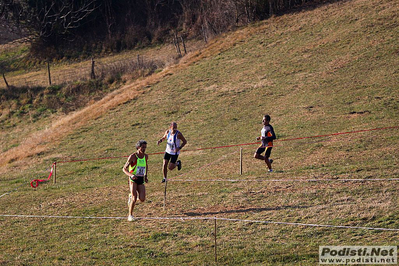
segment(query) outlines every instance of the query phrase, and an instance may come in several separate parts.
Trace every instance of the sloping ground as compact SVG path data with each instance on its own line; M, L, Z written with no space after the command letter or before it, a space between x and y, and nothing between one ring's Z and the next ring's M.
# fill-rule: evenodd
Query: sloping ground
M53 265L95 265L100 264L137 265L213 265L216 235L218 263L228 265L317 265L319 245L396 245L398 239L399 213L397 206L398 182L391 179L399 177L399 139L398 128L371 130L396 126L399 119L398 74L398 2L386 0L353 0L334 3L274 18L223 36L209 44L205 49L189 55L179 64L149 78L127 86L109 95L107 99L67 117L55 117L39 130L27 123L25 128L18 127L27 137L23 148L15 147L4 153L12 163L3 162L2 193L13 191L1 198L0 213L12 216L1 216L0 246L8 252L0 253L0 264ZM147 200L135 207L135 216L141 218L131 223L126 222L128 187L121 168L137 140L144 138L148 141L150 183L146 184ZM188 142L181 156L183 170L169 172L166 209L163 205L165 187L161 182L162 154L165 146L156 144L171 120L177 121ZM257 145L243 146L243 175L239 174L239 147L199 150L208 147L254 142L261 130L261 117L269 112L278 137L272 152L274 173L267 173L263 162L252 157ZM57 184L46 183L33 190L27 183L34 178L48 176L47 167L57 160ZM360 130L368 130L351 134L299 139L303 137ZM235 220L215 221L213 217ZM331 225L331 227L313 227L309 225ZM42 138L32 138L39 131ZM16 215L39 215L38 218ZM37 146L42 152L33 151Z
M214 40L202 50L188 54L178 65L167 67L164 71L142 80L127 85L96 103L67 117L58 118L54 117L51 121L58 121L37 132L27 132L23 140L19 144L3 153L0 160L0 164L3 168L7 163L33 156L47 150L49 144L54 145L53 141L60 140L76 129L105 114L110 110L137 97L145 88L161 82L163 78L181 72L188 67L207 58L212 58L237 45L250 42L257 35L259 49L238 56L234 61L227 61L226 64L237 65L244 65L246 57L257 56L265 61L265 66L259 64L259 68L272 66L278 71L289 79L293 78L292 85L294 96L301 91L308 93L315 89L324 95L328 95L344 88L346 82L338 79L342 72L351 71L352 67L364 66L362 60L375 60L373 68L378 68L380 64L382 69L367 69L359 72L364 74L365 79L375 78L371 82L375 81L380 72L390 77L385 84L376 84L372 86L396 86L396 84L389 84L390 80L394 81L398 74L395 70L397 63L397 56L391 56L392 62L378 62L381 55L377 54L370 55L365 53L383 53L382 49L388 44L397 40L398 28L398 20L395 16L396 4L392 1L379 1L370 9L370 4L363 1L351 1L332 5L326 5L315 10L307 12L301 12L271 19L263 23L231 33ZM255 86L276 89L276 82L271 79L269 75L258 76L257 84L248 86ZM320 84L316 85L311 83L322 82L332 78L336 80L342 88L334 87L328 88L332 91L320 90ZM236 82L234 77L227 76L223 85L212 85L208 90L218 90L218 86L231 87ZM359 5L359 10L345 12L345 6L354 4ZM300 70L302 64L314 65L318 69ZM281 56L272 56L273 53L286 54L290 57L283 61ZM367 80L359 80L359 87L369 86ZM360 78L347 73L346 78L352 79ZM299 64L299 68L294 69L289 66L293 63ZM238 81L239 86L246 86L247 81ZM303 106L315 111L319 106ZM348 84L351 90L356 89L353 84ZM263 49L267 55L257 54ZM388 73L383 65L390 65ZM379 28L383 29L384 33L377 33ZM384 35L386 31L391 31L391 35ZM223 75L223 67L217 70ZM358 110L361 114L368 110ZM336 52L328 51L332 47ZM393 98L392 104L397 104ZM351 111L357 114L357 109ZM258 38L263 34L265 38ZM240 76L238 68L236 74ZM306 18L307 13L312 15ZM314 30L309 31L312 26ZM309 83L313 88L309 88Z
M16 147L8 150L2 154L0 161L0 167L5 165L10 162L23 159L43 152L47 150L49 144L54 145L55 142L60 140L74 130L79 128L109 111L119 105L130 101L143 93L144 88L155 84L161 81L163 77L168 76L185 68L198 61L218 53L232 45L231 39L238 42L250 34L250 32L244 31L237 31L233 36L229 36L226 40L221 39L215 40L208 45L204 50L189 53L182 59L178 65L172 65L166 68L162 72L154 74L152 76L127 84L120 89L111 93L106 97L92 105L79 111L65 117L52 117L51 121L58 121L46 126L46 130L41 130L38 132L29 132L22 142ZM160 50L161 56L156 55L156 58L162 58L162 53L165 54L166 50ZM146 52L146 55L153 56L158 50L154 52ZM72 67L71 68L79 67L80 64ZM167 57L162 59L164 60L168 61Z

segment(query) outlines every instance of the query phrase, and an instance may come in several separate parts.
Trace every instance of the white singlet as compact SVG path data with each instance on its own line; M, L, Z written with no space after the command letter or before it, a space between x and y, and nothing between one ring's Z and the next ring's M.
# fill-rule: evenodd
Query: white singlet
M169 132L167 138L167 143L165 152L171 155L175 155L180 153L180 151L179 150L176 154L176 150L179 146L180 148L180 140L177 136L179 132L179 131L176 130L175 134L172 135L170 131Z

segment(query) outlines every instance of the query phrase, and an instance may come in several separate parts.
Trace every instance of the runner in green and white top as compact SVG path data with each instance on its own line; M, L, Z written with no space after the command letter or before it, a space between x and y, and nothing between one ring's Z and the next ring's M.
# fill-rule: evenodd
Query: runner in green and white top
M124 173L129 176L129 186L130 192L128 205L129 207L129 211L128 220L133 222L133 210L138 198L143 203L145 201L146 193L144 182L148 183L147 172L148 174L148 156L145 152L147 146L147 142L143 140L139 140L136 145L137 152L130 155L128 159L123 168Z

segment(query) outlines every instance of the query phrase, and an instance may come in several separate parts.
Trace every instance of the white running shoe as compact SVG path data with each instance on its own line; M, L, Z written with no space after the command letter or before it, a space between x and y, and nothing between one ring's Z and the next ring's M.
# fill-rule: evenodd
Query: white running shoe
M129 215L128 217L128 221L133 221L134 219L133 215Z
M269 169L268 172L273 172L273 170L271 169Z

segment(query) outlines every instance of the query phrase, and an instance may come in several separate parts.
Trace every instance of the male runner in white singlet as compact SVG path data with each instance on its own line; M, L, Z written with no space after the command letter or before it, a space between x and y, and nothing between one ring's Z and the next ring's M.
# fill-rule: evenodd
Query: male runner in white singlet
M167 143L163 163L163 177L162 182L165 182L167 179L167 173L168 169L173 170L177 166L179 171L181 169L182 165L180 160L177 160L181 149L185 146L187 142L182 133L177 130L177 122L172 122L169 129L168 129L160 140L158 140L157 145L159 145L162 141L166 139Z

